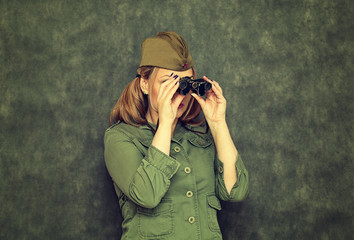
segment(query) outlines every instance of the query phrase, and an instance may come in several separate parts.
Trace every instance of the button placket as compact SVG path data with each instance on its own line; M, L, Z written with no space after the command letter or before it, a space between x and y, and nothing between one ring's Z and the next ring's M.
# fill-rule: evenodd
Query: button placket
M195 222L195 218L192 216L188 218L189 223L193 224Z

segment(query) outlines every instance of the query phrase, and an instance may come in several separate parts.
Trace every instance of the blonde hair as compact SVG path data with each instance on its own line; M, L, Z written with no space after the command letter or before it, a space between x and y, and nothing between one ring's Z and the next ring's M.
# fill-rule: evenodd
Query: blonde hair
M124 90L111 112L109 120L110 126L120 121L122 121L129 125L136 126L149 125L146 119L146 114L148 109L149 103L148 95L144 95L140 87L140 77L137 76L134 80L130 82ZM196 119L200 114L201 108L198 102L192 97L188 105L187 109L182 115L179 119L185 124L188 124L193 126L197 126L201 125L204 120L204 118L197 120ZM148 66L143 66L138 69L138 73L144 78L150 80L151 75L156 69L156 67ZM196 78L196 74L194 68L192 68L194 78Z

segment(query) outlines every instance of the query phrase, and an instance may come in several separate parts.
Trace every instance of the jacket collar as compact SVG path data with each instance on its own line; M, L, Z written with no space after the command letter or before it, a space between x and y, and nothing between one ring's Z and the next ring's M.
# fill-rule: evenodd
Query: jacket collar
M188 130L183 127L181 122L179 120L176 125L175 132L174 137L173 135L172 141L174 141L179 142L182 138L183 136ZM145 139L140 140L145 143L149 143L151 144L153 136L155 135L151 134L151 135L152 136ZM151 130L148 125L144 125L139 127L141 129L151 131ZM151 123L150 124L152 128L156 129L156 125Z

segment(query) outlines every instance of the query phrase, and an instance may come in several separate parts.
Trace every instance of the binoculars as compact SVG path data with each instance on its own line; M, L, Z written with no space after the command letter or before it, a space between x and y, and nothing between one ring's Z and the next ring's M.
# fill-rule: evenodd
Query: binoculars
M206 91L211 89L212 87L211 83L204 81L206 80L201 79L197 79L193 80L192 78L188 77L184 77L179 80L179 87L177 90L177 92L183 95L186 95L191 91L201 96L205 95Z

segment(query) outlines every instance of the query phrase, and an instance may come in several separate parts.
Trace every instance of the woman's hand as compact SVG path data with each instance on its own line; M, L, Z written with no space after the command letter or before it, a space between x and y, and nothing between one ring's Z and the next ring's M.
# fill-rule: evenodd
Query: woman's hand
M176 93L176 92L179 86L179 78L175 76L171 76L170 78L161 84L158 95L157 100L157 104L159 120L159 124L165 124L172 125L176 118L177 114L178 107L184 98L186 96Z
M157 107L159 126L152 141L152 145L157 148L161 151L168 155L170 154L171 139L173 135L172 130L174 128L174 124L176 124L176 119L178 107L182 101L184 97L183 95L176 93L179 86L179 80L177 76L173 77L172 76L160 85L160 86L157 98Z
M208 91L207 91L205 100L201 97L194 93L192 93L192 95L199 103L203 111L205 117L210 127L214 125L225 121L226 109L226 100L222 94L222 90L220 86L217 82L211 80L205 76L204 75L203 79L208 82L212 84L212 89Z

